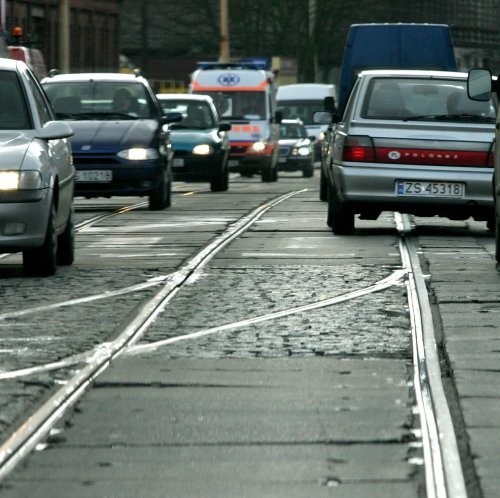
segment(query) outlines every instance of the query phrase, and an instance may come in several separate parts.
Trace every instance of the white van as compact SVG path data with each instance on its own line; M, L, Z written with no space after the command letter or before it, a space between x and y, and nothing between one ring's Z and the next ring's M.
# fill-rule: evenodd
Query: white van
M200 69L195 70L191 76L189 92L196 94L206 94L212 97L219 113L224 121L229 121L232 126L228 133L231 147L229 159L229 169L240 173L245 177L260 173L264 182L274 182L278 179L279 125L280 118L275 109L274 74L253 64L237 62L233 63L200 63Z
M315 160L319 160L321 147L322 132L326 131L327 125L321 125L313 123L313 112L324 110L324 97L331 97L336 99L336 87L332 84L310 83L305 83L301 84L295 84L283 85L278 88L276 97L278 109L282 114L283 119L300 119L304 124L307 130L309 137L314 137L315 143Z

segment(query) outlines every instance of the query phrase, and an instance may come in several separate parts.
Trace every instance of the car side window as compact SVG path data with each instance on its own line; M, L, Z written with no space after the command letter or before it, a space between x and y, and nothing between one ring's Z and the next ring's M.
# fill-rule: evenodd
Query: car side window
M40 119L42 125L49 121L54 119L49 109L48 104L46 100L43 95L38 83L33 76L29 73L27 73L28 78L28 82L31 88L33 94Z
M14 71L0 71L0 129L30 129L31 125L25 98L18 76Z

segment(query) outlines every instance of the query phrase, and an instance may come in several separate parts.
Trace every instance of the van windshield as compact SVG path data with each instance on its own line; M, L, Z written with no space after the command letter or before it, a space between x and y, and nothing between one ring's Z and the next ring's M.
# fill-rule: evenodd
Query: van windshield
M211 96L213 99L220 116L226 119L231 119L235 120L240 119L252 119L259 120L266 119L266 93L261 91L257 92L253 91L242 91L220 92L216 91L208 92L205 91L201 92L195 92Z
M315 124L313 120L313 112L323 110L324 105L322 100L291 100L283 101L279 100L277 105L277 109L282 112L283 119L299 119L306 125L311 125Z

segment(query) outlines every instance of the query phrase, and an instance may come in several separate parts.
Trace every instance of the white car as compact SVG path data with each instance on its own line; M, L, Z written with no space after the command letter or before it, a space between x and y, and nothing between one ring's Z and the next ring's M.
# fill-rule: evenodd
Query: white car
M479 221L486 221L490 230L494 229L494 208L492 191L493 159L496 108L492 99L480 102L471 100L467 94L467 73L423 70L371 70L361 72L350 95L343 115L330 136L329 154L325 166L328 183L328 210L327 223L335 234L353 233L356 214L365 219L376 219L382 211L396 211L422 216L442 216L457 220L464 220L471 217ZM317 113L318 119L325 115L325 111Z
M69 139L73 132L67 122L57 121L47 98L34 75L23 62L6 59L0 59L0 169L0 253L22 252L24 273L28 275L47 276L55 273L57 265L71 265L74 259L74 234L73 197L75 176Z

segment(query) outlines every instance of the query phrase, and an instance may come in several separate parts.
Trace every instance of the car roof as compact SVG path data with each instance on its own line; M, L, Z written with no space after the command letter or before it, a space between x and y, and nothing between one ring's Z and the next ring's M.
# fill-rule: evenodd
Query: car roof
M16 70L17 67L24 66L26 67L26 64L22 61L6 58L1 58L0 56L0 69L5 70Z
M56 82L82 82L89 81L112 82L132 82L137 81L144 82L145 80L143 77L132 74L120 73L69 73L65 74L60 74L47 77L42 80L43 83Z
M208 95L198 94L193 94L171 93L157 93L157 98L161 100L175 100L198 101L204 101L213 102L212 97Z
M370 70L364 70L359 73L359 76L364 76L368 77L372 76L383 77L427 77L444 78L467 79L468 73L464 72L433 70L400 69L372 69Z

